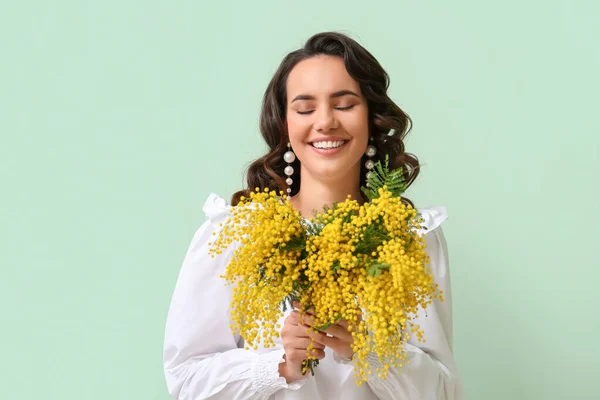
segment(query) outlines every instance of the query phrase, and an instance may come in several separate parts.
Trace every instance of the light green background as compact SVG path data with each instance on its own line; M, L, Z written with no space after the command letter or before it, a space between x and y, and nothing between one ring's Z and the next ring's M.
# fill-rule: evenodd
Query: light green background
M451 217L444 226L450 247L455 315L455 351L469 400L598 399L599 349L599 173L599 7L592 1L452 1L327 1L68 1L6 2L0 8L0 92L1 172L0 301L2 309L0 399L167 399L161 363L164 326L170 298L183 257L195 229L205 220L200 206L211 191L227 197L241 186L244 167L264 150L256 124L263 90L282 57L318 30L340 30L354 36L377 57L392 77L391 96L416 122L407 149L420 157L423 173L408 195L420 205L447 205Z

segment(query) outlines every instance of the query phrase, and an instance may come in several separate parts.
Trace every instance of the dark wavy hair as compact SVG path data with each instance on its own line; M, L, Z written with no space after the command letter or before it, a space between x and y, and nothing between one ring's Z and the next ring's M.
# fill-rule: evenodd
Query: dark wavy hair
M286 124L286 109L287 105L286 82L291 71L299 62L320 55L334 56L343 59L346 69L351 77L359 83L363 95L367 100L369 124L369 135L378 152L372 161L384 160L389 154L390 168L402 167L406 183L410 186L419 174L419 162L415 156L405 152L404 139L411 130L412 122L408 115L390 99L387 93L389 85L389 76L372 54L354 40L343 34L335 32L317 33L309 39L303 47L286 55L271 80L264 94L260 122L260 130L269 148L268 153L254 161L247 169L247 188L237 192L232 196L231 205L238 205L240 198L256 188L269 188L278 192L287 188L285 181L284 169L287 165L283 159L283 154L287 151L288 135ZM300 162L297 158L293 165L294 169L292 196L296 194L300 187ZM361 187L365 184L366 170L363 161L361 171ZM413 205L409 199L402 198L406 203Z

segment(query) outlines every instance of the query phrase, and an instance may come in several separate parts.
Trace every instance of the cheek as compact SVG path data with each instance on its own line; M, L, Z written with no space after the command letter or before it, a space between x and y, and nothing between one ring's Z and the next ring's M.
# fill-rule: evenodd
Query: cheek
M293 115L288 114L286 121L288 133L291 141L300 141L306 135L307 125L306 119L298 118L298 115L291 114Z
M366 113L356 113L350 118L346 121L346 125L349 132L354 138L360 141L368 141L368 133L369 128L368 117Z

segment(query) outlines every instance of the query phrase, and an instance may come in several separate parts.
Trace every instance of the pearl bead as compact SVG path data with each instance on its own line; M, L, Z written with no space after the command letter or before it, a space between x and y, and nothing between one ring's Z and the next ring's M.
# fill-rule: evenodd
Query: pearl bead
M292 185L293 183L293 182L292 178L287 178L286 180L286 184L288 185Z
M366 150L365 154L369 157L372 157L376 155L377 151L376 147L372 145L369 145Z
M285 175L289 176L293 175L294 171L293 167L289 166L287 166L284 170Z
M365 185L366 187L370 187L370 185L367 181Z
M374 168L374 162L371 160L367 160L365 163L365 167L370 170Z
M291 188L287 188L287 192L288 194L291 193L292 189Z
M294 153L291 151L287 151L284 155L283 157L284 159L287 163L291 163L295 161L296 158Z
M370 179L373 174L373 172L369 172L366 174L366 178L369 179Z

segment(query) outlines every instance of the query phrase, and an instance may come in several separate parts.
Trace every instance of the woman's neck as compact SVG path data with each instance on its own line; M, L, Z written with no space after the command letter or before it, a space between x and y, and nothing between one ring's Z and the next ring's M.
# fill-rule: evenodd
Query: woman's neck
M332 207L334 203L339 203L345 201L349 194L353 199L358 200L361 205L364 202L360 188L359 174L353 174L357 179L342 179L325 182L303 175L300 189L296 195L292 197L291 202L295 209L298 210L303 217L308 218L313 217L315 211L322 212L325 206Z

